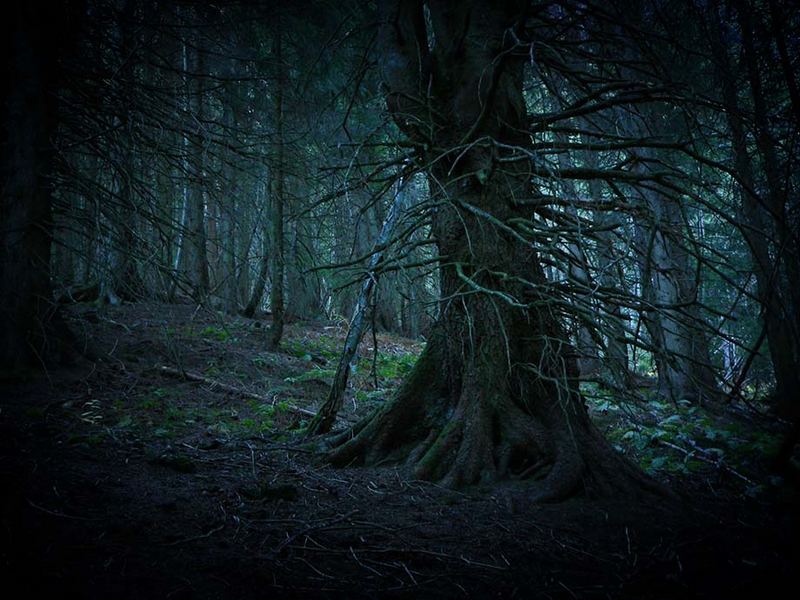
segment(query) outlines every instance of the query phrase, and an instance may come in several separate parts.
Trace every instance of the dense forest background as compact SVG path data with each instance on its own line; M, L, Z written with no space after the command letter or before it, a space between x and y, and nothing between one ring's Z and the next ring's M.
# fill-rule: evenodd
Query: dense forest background
M174 457L180 435L165 425L171 419L189 427L209 418L182 385L250 400L234 425L217 415L202 435L248 445L245 467L257 478L253 435L329 467L393 467L409 481L433 482L437 490L508 489L498 505L509 515L540 502L625 500L655 506L702 494L692 483L712 470L731 487L720 501L729 508L755 498L777 514L796 503L800 422L800 10L789 0L508 1L166 2L158 0L34 0L5 11L3 22L2 204L0 208L0 370L6 391L7 475L32 503L20 450L34 447L30 420L50 423L47 438L97 446L96 434L63 429L71 410L82 426L108 432L111 442L155 435L158 451L150 463L194 474L199 458ZM14 521L31 509L10 502L4 509L8 547L21 547ZM275 544L273 560L315 528ZM288 507L296 487L268 488ZM18 556L43 561L38 540ZM142 383L147 376L168 379L174 388ZM36 444L44 458L63 451ZM371 593L389 590L378 576ZM296 572L285 590L300 590Z

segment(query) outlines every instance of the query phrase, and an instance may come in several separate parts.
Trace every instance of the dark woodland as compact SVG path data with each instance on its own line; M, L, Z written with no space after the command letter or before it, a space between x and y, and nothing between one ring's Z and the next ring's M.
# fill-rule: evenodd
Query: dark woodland
M792 0L298 0L294 1L28 0L3 9L0 236L0 587L5 597L128 598L730 598L795 594L800 553L800 9Z

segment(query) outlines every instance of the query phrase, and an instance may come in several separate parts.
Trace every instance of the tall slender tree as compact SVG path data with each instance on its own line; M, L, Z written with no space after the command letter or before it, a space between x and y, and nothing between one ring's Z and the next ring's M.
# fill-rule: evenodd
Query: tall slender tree
M283 336L285 315L284 292L285 261L284 250L284 217L286 165L285 160L286 153L284 131L284 98L286 83L286 69L283 52L283 34L279 22L277 28L273 48L276 75L274 97L275 139L276 152L275 165L275 174L272 181L273 185L272 202L272 286L270 292L272 319L269 344L273 349L277 349Z

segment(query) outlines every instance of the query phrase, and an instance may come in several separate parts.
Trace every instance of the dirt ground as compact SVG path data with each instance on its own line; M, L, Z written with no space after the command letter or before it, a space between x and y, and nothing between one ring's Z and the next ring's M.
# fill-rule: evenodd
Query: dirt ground
M142 304L98 309L81 305L68 309L69 324L91 357L34 379L0 383L0 487L2 494L0 569L8 599L50 592L66 598L357 598L361 597L516 598L738 598L798 584L798 495L787 491L748 498L727 471L665 479L682 501L658 506L631 505L625 497L608 503L580 497L553 506L527 503L524 484L454 491L403 478L395 469L330 469L294 435L324 398L341 330L333 324L290 325L281 353L265 352L266 321L226 318L195 307ZM341 417L351 422L381 402L408 365L401 359L421 346L392 336L379 336L380 351L400 358L360 370L354 381L357 390ZM370 338L364 342L364 365L369 365Z

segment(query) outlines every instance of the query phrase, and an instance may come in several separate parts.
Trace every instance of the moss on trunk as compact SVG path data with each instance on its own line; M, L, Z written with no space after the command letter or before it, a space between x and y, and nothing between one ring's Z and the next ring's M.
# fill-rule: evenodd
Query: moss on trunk
M514 228L532 217L513 200L530 196L533 179L523 86L523 67L528 54L512 34L524 20L524 3L497 3L444 0L428 3L429 15L424 16L422 3L404 0L384 0L378 3L382 22L379 61L387 91L387 105L399 128L422 147L420 162L428 172L433 204L432 229L441 259L441 287L440 316L427 346L413 371L392 401L352 430L334 437L327 459L333 464L402 465L410 475L455 487L510 478L537 479L530 496L539 501L557 500L581 490L632 494L658 487L612 449L591 423L577 388L576 355L562 326L559 301L550 295L538 252L523 228ZM436 41L432 47L428 42L431 32Z

